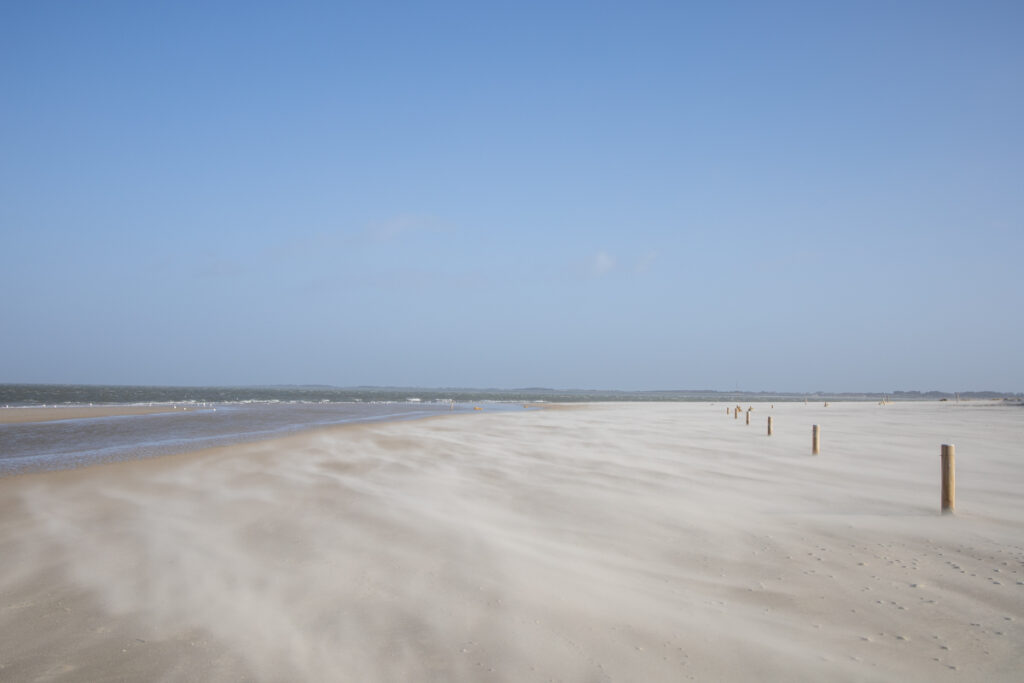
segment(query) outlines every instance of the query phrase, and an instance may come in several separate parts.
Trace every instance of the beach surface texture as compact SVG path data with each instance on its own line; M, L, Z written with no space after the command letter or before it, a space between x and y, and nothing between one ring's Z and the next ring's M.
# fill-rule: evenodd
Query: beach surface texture
M103 417L157 414L181 410L186 411L192 409L188 406L164 405L153 406L131 405L101 405L93 406L69 406L0 408L0 424L12 424L36 422L42 422Z
M1024 408L986 403L912 403L752 404L750 425L722 403L605 404L336 427L199 453L0 478L0 681L682 681L1020 681L1024 662ZM956 445L956 513L940 515L940 445ZM811 455L811 426L821 427L821 453Z

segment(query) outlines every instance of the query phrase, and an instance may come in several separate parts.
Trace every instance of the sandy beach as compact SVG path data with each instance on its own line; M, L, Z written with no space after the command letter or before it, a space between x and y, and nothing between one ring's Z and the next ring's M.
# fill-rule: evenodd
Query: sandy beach
M754 404L750 425L725 413L727 403L607 404L348 426L192 454L0 479L0 680L7 681L751 681L1013 681L1024 668L1024 408L985 403L911 403ZM957 445L957 514L939 512L939 451L942 443ZM810 454L811 424L822 425L822 454ZM775 434L765 435L770 414Z
M104 405L5 407L0 407L0 424L26 423L119 416L144 415L176 411L188 411L190 407L161 404L148 406L136 405Z

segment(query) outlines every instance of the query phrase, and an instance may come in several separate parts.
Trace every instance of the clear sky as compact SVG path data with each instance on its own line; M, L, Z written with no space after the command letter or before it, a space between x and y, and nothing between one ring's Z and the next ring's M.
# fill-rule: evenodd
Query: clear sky
M436 386L845 391L1024 389L1024 2L365 2L5 2L0 5L0 382L179 384L307 383Z

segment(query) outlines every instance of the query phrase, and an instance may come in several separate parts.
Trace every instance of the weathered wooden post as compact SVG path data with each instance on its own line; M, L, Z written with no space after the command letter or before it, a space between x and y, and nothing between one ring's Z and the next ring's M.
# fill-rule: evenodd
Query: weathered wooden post
M740 410L739 406L736 406L734 410L734 419L738 419L738 415L740 411Z
M746 411L746 425L749 425L750 423L750 410Z
M944 444L941 447L941 469L942 473L941 482L941 510L943 514L952 514L955 510L955 446Z
M820 430L819 425L812 425L812 454L817 455L820 453Z
M767 419L767 434L768 436L772 436L773 432L773 419L770 415Z

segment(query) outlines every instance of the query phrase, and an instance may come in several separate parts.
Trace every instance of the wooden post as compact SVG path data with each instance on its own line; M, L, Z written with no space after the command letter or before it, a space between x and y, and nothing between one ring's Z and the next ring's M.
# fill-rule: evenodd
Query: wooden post
M941 447L941 469L942 473L941 482L941 510L943 514L952 514L955 509L955 446L943 444Z
M738 414L740 410L741 409L737 406L734 410L734 419L738 419Z
M772 436L773 432L773 419L770 415L767 419L767 434L768 436Z
M749 425L750 423L750 410L746 411L746 424Z
M820 453L820 430L819 425L812 425L812 454L817 455Z

